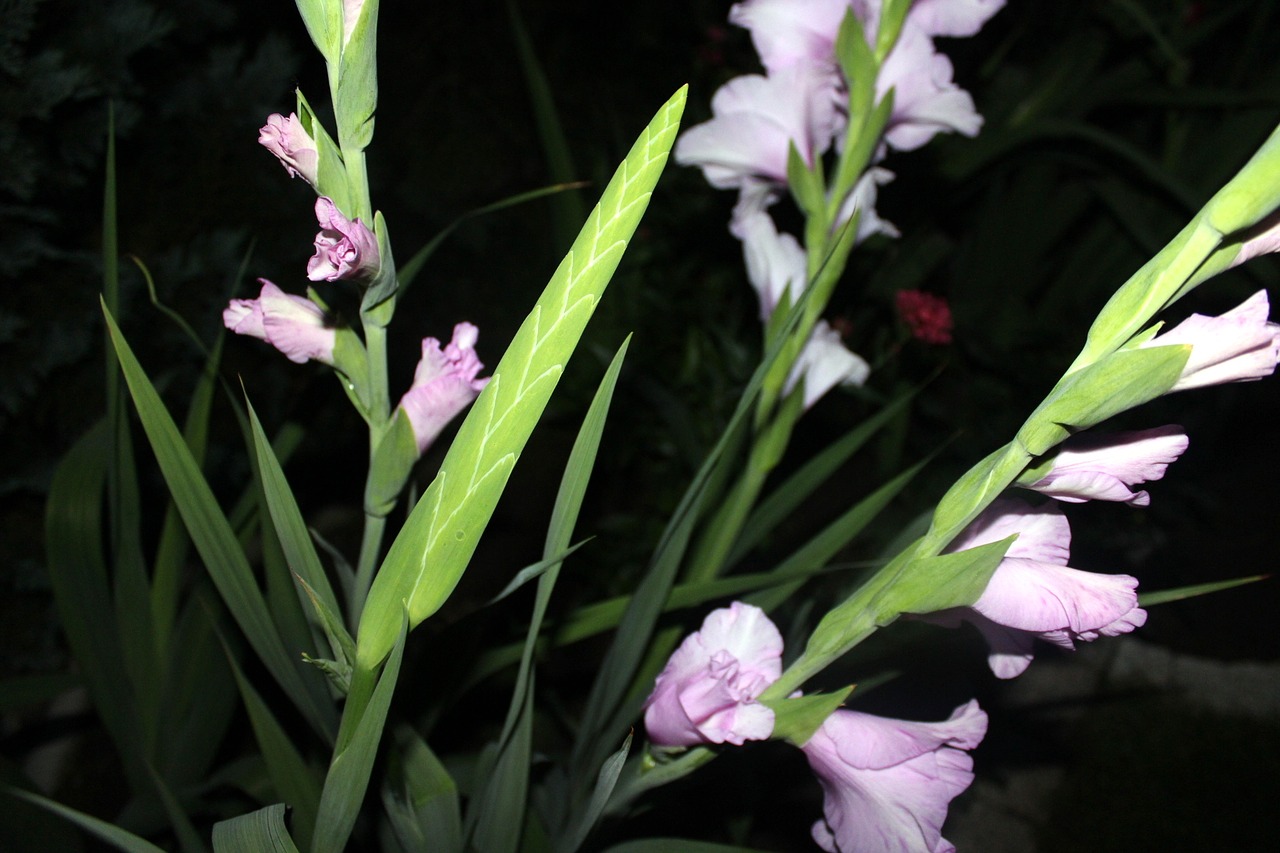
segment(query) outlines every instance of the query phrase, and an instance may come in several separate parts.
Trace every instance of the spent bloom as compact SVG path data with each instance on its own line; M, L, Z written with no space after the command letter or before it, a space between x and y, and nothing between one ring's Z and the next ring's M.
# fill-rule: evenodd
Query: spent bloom
M466 322L455 325L451 342L442 348L439 340L429 337L422 340L422 353L411 387L400 400L399 407L409 419L420 455L426 450L449 422L476 398L490 379L476 377L484 367L474 349L478 336L478 327Z
M1146 612L1137 605L1137 580L1131 576L1097 574L1067 567L1071 534L1066 518L1056 506L1035 507L1010 499L997 500L962 533L948 550L959 551L1017 536L973 608L956 608L926 615L925 620L952 627L961 620L974 623L990 645L989 665L998 678L1012 678L1022 673L1033 659L1032 641L1039 638L1066 649L1074 649L1074 643L1127 633L1146 622Z
M324 311L312 301L304 297L287 294L267 279L259 279L262 286L259 297L255 299L233 299L223 313L224 325L234 333L254 337L267 342L282 352L292 361L301 364L311 359L332 365L336 334L335 328L326 319Z
M1191 344L1191 353L1180 377L1171 390L1175 391L1233 382L1255 380L1272 374L1280 357L1280 325L1268 321L1269 303L1266 291L1259 291L1237 307L1217 317L1194 314L1168 331L1144 343L1143 348L1180 344Z
M320 229L314 241L315 253L308 263L308 278L313 281L335 281L341 279L369 280L379 270L380 256L376 237L359 219L348 220L330 198L322 196L316 200L315 211Z
M942 345L951 343L952 339L953 319L949 305L944 298L920 290L900 290L895 297L895 307L913 337L930 344Z
M747 740L769 739L774 727L774 711L754 700L781 674L782 635L760 608L734 601L729 607L712 611L705 619L700 630L686 637L657 678L654 690L645 703L645 725L651 742L663 746L691 746L709 743L743 744Z
M828 853L941 853L955 848L940 835L950 801L971 785L973 761L966 751L979 745L987 730L987 716L974 700L957 708L946 722L928 723L889 719L849 710L835 710L802 748L824 791L824 819L814 823L813 839Z
M277 114L270 115L266 123L260 130L259 143L279 159L291 177L301 177L315 188L318 178L318 154L314 140L307 134L296 114L292 113L287 117Z
M1125 432L1099 438L1075 438L1068 440L1054 458L1049 472L1025 486L1060 501L1076 503L1092 500L1120 501L1133 506L1148 506L1151 496L1144 490L1132 490L1132 486L1162 478L1168 466L1186 450L1189 440L1180 426L1169 425L1148 430Z

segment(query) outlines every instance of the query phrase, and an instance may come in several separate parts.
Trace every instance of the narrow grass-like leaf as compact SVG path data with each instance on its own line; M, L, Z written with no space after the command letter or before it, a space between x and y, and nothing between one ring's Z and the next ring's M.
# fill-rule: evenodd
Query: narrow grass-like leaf
M228 648L227 658L236 679L260 751L265 763L277 796L294 809L294 826L300 843L305 849L310 843L312 830L316 824L322 787L316 773L298 751L292 740L266 703L245 677Z
M570 555L575 552L590 540L584 540L552 556L522 568L502 590L487 602L490 606L502 600L526 584L541 577L550 570L558 566Z
M523 685L523 693L516 718L511 723L511 730L499 745L496 758L485 778L483 789L469 811L467 825L471 838L471 846L479 853L515 853L519 845L527 803L532 742L533 692L534 679L531 673Z
M73 445L56 468L49 489L45 513L46 560L59 620L88 686L95 705L124 762L125 770L136 790L142 790L147 778L139 757L144 754L137 724L137 709L124 664L103 554L102 508L111 438L105 422L100 422Z
M407 851L429 850L440 853L462 853L462 832L457 785L445 767L416 732L401 724L394 731L396 748L388 755L389 769L382 793L382 799L392 828L403 849Z
M1183 600L1229 589L1247 584L1270 579L1270 573L1186 586L1164 590L1151 591L1139 594L1138 599L1139 604L1144 607L1150 607L1174 601Z
M64 818L82 829L125 853L166 853L163 849L145 840L114 825L34 793L18 789L10 788L7 793L26 800Z
M215 853L298 853L298 849L291 838L284 823L285 804L279 803L265 807L254 812L218 822L213 827L212 840Z
M371 695L360 709L361 715L344 747L333 756L322 791L318 818L311 848L312 853L341 853L345 848L367 790L371 773L399 672L408 628L407 615L402 609L401 626L394 645ZM349 699L348 713L352 705Z
M580 234L520 329L458 432L437 475L396 538L372 586L360 623L357 642L359 665L368 670L386 655L395 639L403 602L408 604L411 625L416 625L436 611L456 586L490 518L518 456L527 441L643 213L673 144L687 91L683 87L664 106L641 135L611 181Z
M758 504L746 521L727 562L732 565L769 534L786 518L818 487L830 477L877 432L894 418L905 404L915 396L916 388L891 401L875 414L809 460Z
M622 771L635 733L629 731L620 749L608 758L600 768L595 787L585 809L576 820L575 824L555 848L556 853L574 853L582 844L601 817L612 794Z
M163 779L152 766L148 765L152 783L166 815L184 853L206 853L207 847L196 831L186 811Z
M199 554L233 617L269 671L321 735L332 730L332 708L317 705L293 658L280 639L246 557L182 437L147 376L109 313L105 313L107 325L142 423L163 474Z

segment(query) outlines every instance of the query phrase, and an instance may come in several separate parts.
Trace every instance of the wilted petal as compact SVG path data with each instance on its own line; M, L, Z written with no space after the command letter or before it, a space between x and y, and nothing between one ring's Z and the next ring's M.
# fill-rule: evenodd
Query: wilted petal
M315 254L308 263L308 278L314 281L335 281L341 279L370 279L379 270L380 256L376 237L359 219L348 220L330 199L322 196L316 200L315 213L321 230L314 240Z
M656 680L654 691L645 703L645 726L651 740L661 746L690 746L706 743L731 743L740 746L744 741L767 739L773 731L774 713L754 699L781 674L782 639L780 633L760 608L737 602L708 614L700 630L686 637Z
M1217 317L1194 314L1170 330L1144 343L1142 347L1155 347L1178 344L1189 344L1193 348L1181 376L1171 390L1175 391L1239 381L1255 380L1272 374L1280 357L1280 325L1268 322L1269 302L1265 291L1259 291L1239 306Z
M292 113L287 117L274 113L268 117L267 122L260 130L259 142L281 161L291 177L301 176L314 187L318 179L318 155L314 141L306 132L296 114Z
M850 350L844 345L838 332L824 321L818 321L808 341L796 361L784 387L784 393L790 393L798 382L804 381L804 408L807 409L838 384L861 386L869 376L870 366L863 358Z
M792 142L809 165L829 147L836 122L836 76L809 65L797 65L770 76L748 75L732 79L716 92L711 103L714 118L685 132L676 143L675 156L677 163L702 167L707 181L717 188L739 188L758 179L780 184L786 183L788 151Z
M1148 430L1120 433L1098 440L1085 438L1069 440L1053 460L1053 468L1043 477L1027 487L1064 502L1082 502L1088 500L1122 501L1135 506L1145 506L1151 501L1148 493L1142 490L1134 491L1131 486L1162 478L1168 466L1186 450L1189 441L1180 426L1171 425Z
M922 723L882 718L854 711L835 711L802 748L824 790L824 819L813 825L813 838L824 850L843 853L901 853L906 850L936 853L955 849L940 835L950 801L973 782L972 759L965 751L977 747L986 733L987 715L972 701L956 709L946 722Z
M422 342L422 356L415 370L415 376L411 387L400 400L399 406L409 418L420 454L426 450L448 423L472 402L488 382L489 378L476 378L483 366L474 349L478 336L478 328L468 322L455 325L452 341L442 349L439 340L425 337Z

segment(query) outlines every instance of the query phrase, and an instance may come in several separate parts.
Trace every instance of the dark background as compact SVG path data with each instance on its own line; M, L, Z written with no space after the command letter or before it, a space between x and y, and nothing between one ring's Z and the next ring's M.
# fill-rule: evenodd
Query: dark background
M926 452L940 454L853 561L868 558L968 465L1005 441L1073 357L1096 310L1252 153L1280 118L1280 9L1275 2L1013 2L974 39L939 41L987 122L977 140L947 137L886 162L898 178L881 191L879 209L904 235L859 248L829 312L877 369L864 392L834 394L804 418L784 468L806 459L896 391L934 376L904 422L840 476L756 560L765 561ZM59 456L102 412L100 225L107 103L115 112L121 248L151 269L161 302L180 312L207 343L219 332L221 307L263 275L298 293L314 230L309 186L289 179L255 139L267 113L291 111L295 85L318 107L326 100L324 70L290 2L3 0L0 12L0 342L0 676L59 671L70 665L52 612L41 543L43 496ZM586 550L557 607L626 591L706 448L714 441L760 351L756 305L727 225L733 198L673 164L498 513L491 535L436 629L514 634L524 609L463 619L538 551L559 469L602 367L628 331L636 334L590 499L581 527L607 544ZM492 367L570 240L565 211L590 203L645 122L679 84L691 84L685 127L706 119L715 87L757 67L747 34L725 24L726 2L517 3L567 138L573 175L591 187L467 221L442 247L401 302L392 339L392 390L407 386L422 335L442 337L463 318L481 326L480 356ZM380 29L380 110L369 162L374 205L385 213L400 260L467 211L552 182L506 3L427 4L383 0ZM1183 423L1192 445L1141 512L1109 505L1072 508L1075 567L1137 575L1148 591L1272 571L1280 458L1272 438L1280 395L1274 381L1174 395L1117 419L1124 428ZM298 420L312 430L288 469L305 511L339 545L357 535L365 432L322 367L292 365L252 340L228 340L223 372L240 376L268 428ZM1275 719L1187 768L1164 772L1152 754L1191 736L1176 728L1125 767L1135 781L1112 793L1183 804L1148 816L1139 805L1098 807L1104 841L1135 812L1151 833L1156 823L1212 824L1225 849L1252 849L1244 815L1274 798ZM1179 652L1226 660L1277 661L1277 584L1271 581L1154 609L1140 636ZM975 691L999 720L1001 688L983 675L981 645L970 636L868 700L905 716L943 713ZM199 351L149 303L141 275L123 263L122 326L172 405L181 404L203 362ZM1028 744L994 732L978 755L980 775L1039 760L1081 771L1119 735L1099 723L1096 732ZM947 296L956 317L955 343L942 348L908 340L893 313L893 293L912 286ZM1212 282L1173 309L1172 322L1192 311L1220 313L1264 285L1277 296L1277 263L1265 258ZM781 766L803 786L803 768L765 749L755 770L727 761L689 786L703 792L734 778L745 814L773 795L751 784ZM249 474L228 410L221 409L208 468L216 491L232 495ZM761 847L801 844L817 795L809 784L793 810L745 839ZM45 715L8 715L2 740L10 767L51 737ZM110 817L92 773L61 794ZM676 809L663 831L735 838ZM1157 849L1206 849L1175 828ZM811 592L820 605L844 589L841 576ZM912 659L928 658L942 634L926 633ZM1213 804L1228 783L1238 812ZM419 466L427 483L443 442ZM1080 822L1080 808L1061 807L1061 823Z

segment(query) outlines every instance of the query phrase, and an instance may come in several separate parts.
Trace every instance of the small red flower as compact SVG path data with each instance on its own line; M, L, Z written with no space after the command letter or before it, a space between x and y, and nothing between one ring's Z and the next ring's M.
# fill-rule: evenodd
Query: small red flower
M953 319L949 305L944 298L918 290L903 290L896 293L895 302L897 310L903 321L909 328L912 336L927 343L940 345L952 343Z

